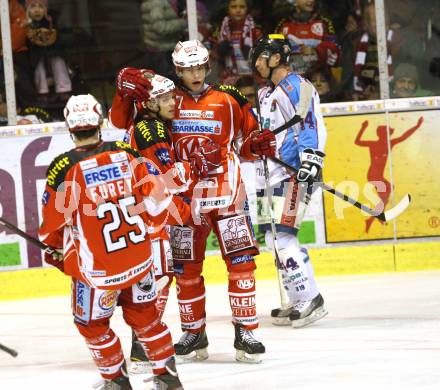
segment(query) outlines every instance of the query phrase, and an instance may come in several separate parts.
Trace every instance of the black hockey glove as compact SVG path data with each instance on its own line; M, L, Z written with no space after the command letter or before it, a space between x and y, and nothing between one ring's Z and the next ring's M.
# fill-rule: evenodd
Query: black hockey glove
M297 174L297 182L307 182L310 184L319 179L323 165L323 158L325 157L325 153L319 150L315 150L310 148L306 148L301 154L301 166Z

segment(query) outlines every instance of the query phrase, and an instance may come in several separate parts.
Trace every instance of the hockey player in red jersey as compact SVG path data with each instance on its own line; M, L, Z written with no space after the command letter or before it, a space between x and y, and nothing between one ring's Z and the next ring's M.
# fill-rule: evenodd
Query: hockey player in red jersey
M187 195L191 197L193 214L203 213L211 226L173 226L171 230L171 240L183 334L180 340L175 346L177 356L182 360L195 360L206 359L208 342L205 330L206 323L204 278L201 276L207 238L212 228L218 237L223 257L227 266L229 277L229 296L235 330L234 346L237 351L236 360L259 363L261 354L265 352L264 346L254 338L252 331L258 327L255 303L255 263L253 257L258 252L250 219L246 212L247 206L246 195L240 174L239 158L252 159L256 158L250 147L249 134L258 127L248 102L233 86L212 86L204 83L209 70L209 55L207 49L197 40L178 43L172 56L179 82L176 95L177 102L176 118L172 123L172 139L177 160L190 163L201 179ZM135 113L135 105L118 96L113 102L110 117L113 124L118 127L128 126ZM118 83L125 94L136 101L136 93L142 93L143 79L131 73L118 78Z
M75 324L84 338L103 380L101 389L132 390L126 371L124 356L119 339L110 327L110 319L117 305L122 307L124 318L136 333L144 349L148 351L153 367L155 389L183 389L175 369L174 350L170 333L166 325L161 322L155 305L157 290L152 267L153 259L149 232L149 228L163 223L162 219L168 216L168 209L178 208L175 197L166 193L166 189L159 179L148 173L146 166L138 153L123 142L102 142L100 134L102 119L101 105L90 94L70 97L64 112L67 126L76 147L54 159L48 168L46 188L43 197L42 223L39 230L40 240L59 251L55 256L45 254L46 262L54 265L72 278L72 308Z
M152 84L148 91L149 97L139 102L138 109L140 114L128 131L126 139L147 161L149 170L154 174L160 175L170 193L175 194L187 191L192 184L191 172L189 163L183 162L176 162L170 134L168 127L175 114L175 86L172 80L145 70L144 77ZM156 304L160 317L162 317L168 298L170 286L174 275L171 249L169 241L169 225L179 224L172 215L168 215L166 227L151 234L156 281L166 275L168 283L160 290ZM131 354L132 363L130 369L130 373L143 373L151 369L142 347L133 332L133 340ZM179 210L183 223L190 223L190 206L180 199L181 204Z

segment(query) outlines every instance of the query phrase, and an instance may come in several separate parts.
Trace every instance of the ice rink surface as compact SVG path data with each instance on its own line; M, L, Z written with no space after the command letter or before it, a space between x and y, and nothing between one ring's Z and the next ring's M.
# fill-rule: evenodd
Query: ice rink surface
M270 323L269 312L279 302L276 281L262 281L257 284L257 304L261 325L256 335L266 346L267 352L261 364L253 365L234 362L233 328L230 322L230 311L226 293L227 285L208 285L207 290L207 332L210 344L208 349L210 356L207 361L179 366L180 376L186 390L231 389L235 390L280 389L322 390L333 389L367 390L396 389L440 389L440 271L333 277L319 278L318 282L329 312L329 316L306 328L276 327ZM19 356L15 359L0 350L0 390L16 390L38 389L53 390L89 390L99 378L82 338L73 326L68 296L12 302L0 302L0 343L18 350ZM174 340L180 337L175 291L172 290L165 318L172 331ZM113 328L121 338L127 357L130 346L130 330L123 322L119 308L113 319ZM151 389L151 384L143 384L144 375L132 379L134 390Z

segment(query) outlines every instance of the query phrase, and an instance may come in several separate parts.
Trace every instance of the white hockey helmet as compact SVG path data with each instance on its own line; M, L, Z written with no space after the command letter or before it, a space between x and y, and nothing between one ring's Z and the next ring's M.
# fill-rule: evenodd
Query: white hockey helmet
M155 74L151 80L152 88L149 92L151 100L152 99L154 99L160 97L160 96L173 91L175 90L175 85L173 81L167 78L157 74Z
M64 115L69 132L76 132L94 129L101 126L103 119L101 105L92 95L88 94L86 95L76 95L70 97L64 109Z
M209 58L209 53L205 46L198 40L190 40L188 41L179 41L176 45L174 50L172 54L172 59L175 66L179 68L188 68L190 67L208 64Z

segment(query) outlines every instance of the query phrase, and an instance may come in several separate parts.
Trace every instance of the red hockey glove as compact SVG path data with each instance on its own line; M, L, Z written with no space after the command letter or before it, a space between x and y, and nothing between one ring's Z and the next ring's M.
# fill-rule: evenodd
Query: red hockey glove
M64 273L64 266L62 249L54 249L54 251L49 253L48 251L44 251L44 260L46 263L55 267Z
M196 173L197 173L199 177L203 178L207 177L209 171L219 167L221 160L221 153L220 146L211 141L205 141L199 148L196 152L192 153L190 157L191 170Z
M268 129L264 129L261 133L257 130L251 133L250 138L250 145L252 153L261 156L274 157L276 150L276 144L275 135Z
M150 96L149 93L152 87L151 82L154 72L150 70L146 69L140 69L129 67L127 67L120 70L118 74L117 79L116 85L117 93L122 97L128 96L135 100L140 101L144 101L148 100Z

